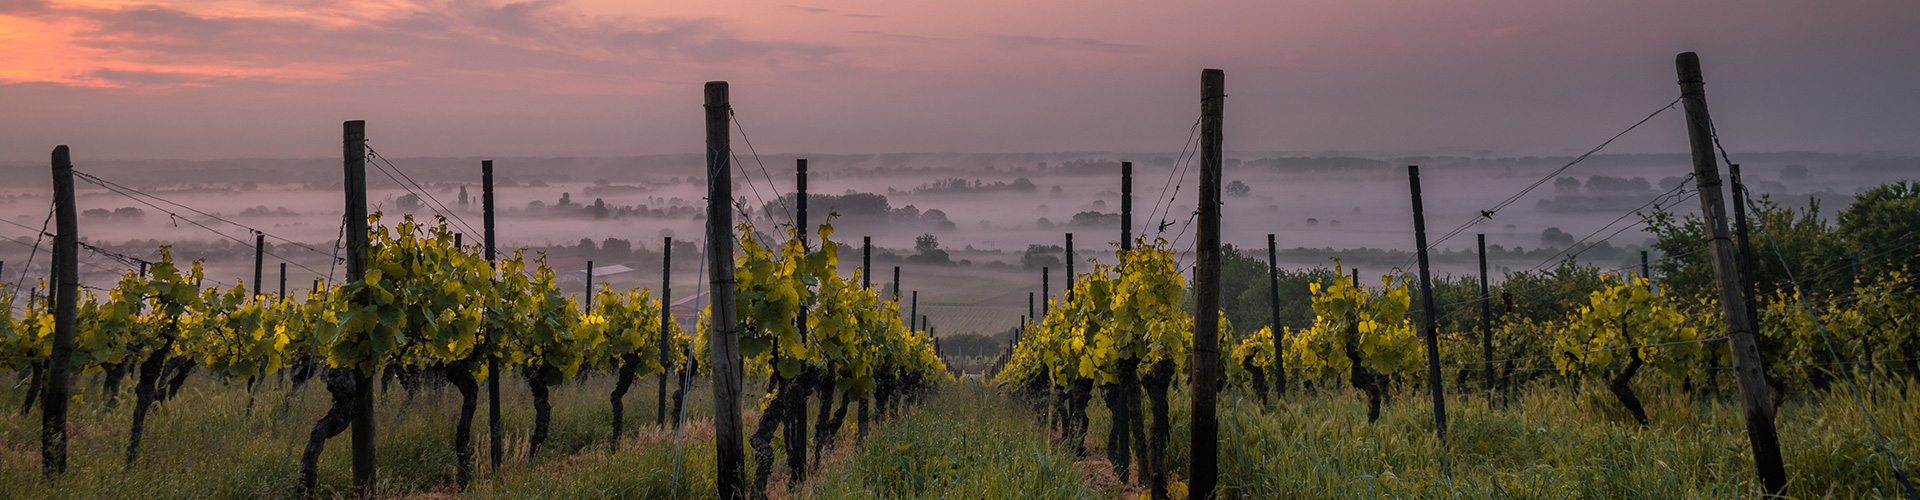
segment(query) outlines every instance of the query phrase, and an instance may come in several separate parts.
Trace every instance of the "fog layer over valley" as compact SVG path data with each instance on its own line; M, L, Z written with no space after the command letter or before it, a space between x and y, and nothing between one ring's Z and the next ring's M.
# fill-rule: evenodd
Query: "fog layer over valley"
M892 280L892 266L901 266L905 292L919 291L919 311L938 335L1003 332L1027 312L1027 293L1039 291L1041 266L1051 267L1054 294L1064 285L1063 233L1074 233L1077 259L1110 262L1120 236L1120 161L1134 161L1134 235L1166 238L1182 251L1191 250L1198 170L1191 155L1083 153L1013 154L926 153L922 154L740 156L736 162L735 199L758 231L779 235L792 220L795 158L809 159L810 221L834 224L843 272L858 270L861 236L873 238L876 287ZM1596 155L1553 177L1571 157L1482 158L1450 157L1369 158L1230 153L1224 167L1223 242L1264 261L1267 233L1276 234L1281 268L1332 266L1331 256L1373 278L1412 261L1413 235L1405 165L1420 164L1430 239L1438 239L1535 182L1548 181L1485 221L1436 246L1435 277L1477 273L1473 234L1486 233L1493 275L1551 265L1571 254L1605 269L1634 269L1647 239L1636 214L1658 207L1695 214L1689 155ZM155 261L158 246L171 245L177 260L205 259L208 279L227 284L251 279L254 237L241 225L268 233L264 292L278 289L278 263L289 262L288 290L305 291L317 277L342 275L331 259L343 216L339 159L91 162L79 157L75 168L108 183L106 188L84 177L77 182L81 240L109 252ZM704 159L694 154L612 158L495 158L499 249L546 256L572 294L582 292L587 261L597 266L596 286L658 288L663 238L674 237L673 298L683 299L706 287L700 268L706 193ZM1809 153L1736 153L1751 191L1787 207L1819 203L1826 217L1843 208L1857 190L1920 174L1920 159ZM394 158L369 162L369 206L390 226L405 214L427 219L444 212L469 246L481 243L480 158ZM0 186L0 234L14 243L0 246L1 280L31 284L47 275L47 242L34 237L48 215L50 184L43 164L13 162ZM106 289L128 266L104 252L82 250L82 282Z

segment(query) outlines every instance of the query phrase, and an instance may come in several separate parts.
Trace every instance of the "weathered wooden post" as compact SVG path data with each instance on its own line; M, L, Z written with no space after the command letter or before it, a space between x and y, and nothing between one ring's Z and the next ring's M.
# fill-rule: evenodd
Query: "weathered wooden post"
M1736 241L1744 304L1747 309L1749 320L1753 322L1749 325L1750 331L1759 332L1756 296L1755 263L1749 238L1749 224L1746 193L1739 164L1729 164L1729 175L1732 186L1732 198L1736 222Z
M1428 363L1428 379L1432 396L1436 435L1439 441L1445 443L1447 430L1444 394L1438 358L1437 337L1437 321L1438 315L1432 293L1429 266L1429 257L1418 165L1408 165L1413 213L1424 313L1425 344Z
M657 342L662 370L659 381L657 396L657 408L658 412L656 425L664 426L666 415L666 396L669 373L670 348L669 337L673 318L671 312L671 261L672 237L665 237L663 242L662 261L662 282L660 294L661 312L661 324Z
M1269 258L1269 290L1271 339L1273 351L1272 365L1275 372L1274 377L1277 397L1285 397L1288 388L1282 346L1284 345L1283 330L1279 323L1280 309L1280 296L1278 288L1277 248L1275 235L1270 233L1267 237L1267 242Z
M1064 299L1069 302L1073 300L1073 289L1075 281L1075 266L1074 264L1075 256L1072 233L1065 233L1065 259L1066 283L1064 293Z
M1211 499L1218 479L1218 433L1216 389L1219 376L1218 364L1221 274L1220 229L1220 190L1222 171L1224 88L1224 71L1217 69L1205 69L1202 76L1202 105L1200 147L1201 163L1194 286L1195 295L1192 372L1191 376L1190 499Z
M1785 487L1786 479L1774 421L1774 411L1761 357L1744 301L1735 254L1729 239L1728 224L1709 113L1704 96L1704 83L1698 57L1693 51L1676 56L1676 67L1682 92L1693 159L1695 179L1709 236L1707 243L1716 282L1728 344L1735 362L1735 374L1740 390L1746 426L1758 476L1767 494L1777 494Z
M870 403L874 398L873 390L869 390L866 395L860 398L857 403L856 417L857 431L856 437L858 443L864 443L864 439L868 432L868 423L870 416ZM862 259L862 292L871 290L872 272L871 260L872 252L871 236L863 236Z
M345 280L350 283L364 280L369 248L369 231L366 204L365 152L366 134L364 121L356 120L344 123L345 194L347 265ZM351 428L351 442L354 490L362 497L371 496L376 479L375 456L375 426L372 381L375 374L355 369L353 375L355 382L354 413Z
M279 265L279 284L278 297L283 300L286 298L287 294L286 288L287 280L287 262L281 262Z
M252 291L249 301L257 300L261 293L263 278L264 255L265 237L265 233L255 230L256 242L254 265L254 273L252 283Z
M54 191L56 227L53 250L55 280L53 284L55 326L50 355L46 363L47 380L42 398L42 422L41 435L43 476L50 480L65 471L67 462L67 415L70 398L71 360L74 348L76 325L76 310L80 292L77 260L78 234L73 179L73 169L68 146L58 145L51 154L51 168Z
M1495 390L1495 377L1492 358L1493 354L1491 324L1491 300L1489 286L1488 271L1485 234L1477 234L1477 241L1479 260L1479 279L1481 314L1481 322L1483 357L1483 373L1488 393L1488 403L1490 407L1494 404Z
M743 436L740 399L742 385L737 333L738 319L734 301L734 256L731 207L732 195L730 152L730 115L729 88L727 82L716 81L705 84L705 97L707 148L707 175L709 184L707 238L711 269L710 332L711 360L715 414L716 482L718 497L724 500L738 500L745 497Z
M583 305L583 312L591 313L594 291L593 286L594 266L594 262L590 260L586 262L585 291Z
M501 464L504 453L503 428L501 409L499 381L502 373L498 356L490 356L488 362L489 366L488 387L488 408L490 452L490 470L497 472ZM482 160L483 189L482 200L483 209L484 251L488 263L497 267L493 160ZM496 344L495 337L498 332L488 331L485 336L488 344Z
M1132 205L1133 173L1133 164L1129 161L1122 161L1121 212L1121 251L1128 251L1132 250L1132 239L1131 226L1133 222Z

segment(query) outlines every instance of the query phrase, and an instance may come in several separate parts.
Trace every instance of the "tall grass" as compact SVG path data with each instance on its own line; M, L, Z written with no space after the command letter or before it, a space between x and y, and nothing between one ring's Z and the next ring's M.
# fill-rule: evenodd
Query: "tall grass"
M809 484L803 492L807 498L1022 499L1079 499L1106 498L1110 492L1099 492L1082 483L1080 469L1069 451L1051 446L1034 413L993 389L972 380L951 385L918 408L907 411L876 432L847 462L828 469L824 479Z
M123 466L132 401L131 388L123 389L118 410L106 411L92 376L75 377L84 397L72 407L69 472L49 484L39 476L38 410L24 417L16 414L26 388L11 379L0 381L0 400L8 410L0 413L0 498L36 499L155 498L287 498L293 495L299 455L313 424L326 410L328 395L318 380L295 392L272 380L262 385L250 410L244 386L196 376L175 400L159 404L149 418L140 460L131 470ZM673 438L653 424L656 414L654 383L638 383L628 397L628 439L618 454L609 452L611 376L591 376L553 388L554 415L548 439L537 457L524 457L533 419L531 396L522 378L502 379L503 432L506 456L498 476L488 472L485 389L474 421L476 475L471 494L488 498L548 498L574 491L579 498L663 498L672 483ZM376 397L378 493L387 497L452 492L455 457L452 442L460 395L450 386L430 387L412 399L397 383ZM320 461L318 497L343 497L350 488L349 434L343 433L330 441ZM712 492L710 429L706 439L686 439L681 458L689 465L679 471L683 490ZM710 392L701 385L688 392L688 421L711 419Z
M1661 380L1639 384L1652 421L1650 428L1640 429L1604 387L1537 384L1520 392L1505 406L1490 407L1483 393L1448 398L1449 437L1444 446L1434 437L1431 404L1424 387L1404 387L1388 402L1378 423L1366 423L1364 394L1343 387L1308 395L1297 389L1274 408L1263 408L1256 397L1232 389L1220 397L1220 493L1223 498L1757 498L1755 475L1740 407L1735 402L1698 399ZM1834 392L1784 404L1778 409L1777 424L1789 479L1788 498L1900 498L1899 491L1865 419L1847 392ZM1920 454L1920 390L1905 383L1882 383L1869 388L1872 411L1897 458L1911 473ZM1174 427L1168 455L1176 472L1188 464L1186 394L1173 394ZM1107 424L1105 411L1095 411L1089 445L1103 443Z
M1376 423L1366 423L1364 397L1348 388L1294 391L1270 409L1237 388L1221 394L1221 498L1754 498L1753 466L1738 404L1690 395L1662 379L1638 383L1653 425L1639 429L1604 387L1541 383L1523 389L1505 406L1490 407L1479 393L1449 397L1449 440L1436 441L1425 387L1400 387ZM710 391L699 385L689 392L687 435L676 449L672 430L654 427L653 384L641 382L628 397L630 434L618 453L608 449L611 377L598 374L554 388L552 429L539 457L524 457L533 416L527 386L517 378L502 381L507 456L499 472L488 472L484 401L475 423L476 476L466 492L453 489L453 424L460 399L451 387L425 390L410 401L398 384L376 399L381 497L430 496L515 499L632 498L713 498ZM0 499L182 498L291 498L298 454L313 423L325 410L327 395L318 383L292 392L269 380L249 410L245 388L195 376L178 398L160 405L150 418L141 460L131 471L122 466L132 403L128 388L115 411L105 411L93 376L77 377L82 397L73 407L70 470L51 484L39 477L37 412L17 415L25 388L10 374L0 378ZM1077 462L1027 407L992 388L964 380L875 428L863 447L852 448L853 421L841 433L841 454L792 494L809 498L1112 498L1124 492L1086 470L1102 462ZM1898 498L1884 454L1850 395L1841 390L1788 401L1777 410L1791 498ZM1903 380L1867 386L1866 399L1896 457L1912 472L1920 455L1920 388ZM321 461L319 497L345 497L350 481L348 435L332 439ZM1189 464L1185 387L1173 392L1169 464L1179 477ZM1109 417L1098 401L1090 405L1089 459L1101 457Z

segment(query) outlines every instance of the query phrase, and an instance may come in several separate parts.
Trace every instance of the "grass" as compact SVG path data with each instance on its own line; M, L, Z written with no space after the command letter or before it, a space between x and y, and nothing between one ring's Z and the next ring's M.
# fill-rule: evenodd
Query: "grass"
M810 483L804 490L806 498L836 499L847 498L980 499L1016 498L1031 499L1078 499L1107 498L1112 496L1082 483L1080 467L1068 451L1050 446L1046 432L1032 412L988 386L965 380L950 387L922 405L893 420L875 434L852 458L828 470L826 479Z
M1738 405L1689 395L1656 378L1639 384L1653 424L1640 430L1601 386L1541 383L1522 390L1505 407L1491 407L1478 395L1455 395L1448 400L1450 437L1444 446L1435 439L1429 402L1421 387L1400 387L1376 423L1366 423L1364 398L1348 388L1331 388L1309 395L1297 389L1273 409L1237 389L1221 394L1220 491L1226 498L1751 498L1756 486ZM462 493L451 487L454 459L451 443L458 396L450 387L425 392L409 402L398 385L378 399L379 495L388 498L584 499L589 498L712 498L713 482L709 390L699 385L690 392L688 433L678 448L671 431L653 426L655 380L641 379L628 397L630 435L618 453L607 447L610 377L599 374L555 388L552 432L539 457L523 457L533 414L525 384L509 380L502 395L508 456L498 473L487 472L484 402L474 427L479 469L474 483ZM0 498L290 498L298 451L328 401L319 386L292 393L268 381L250 411L244 388L196 376L177 399L160 405L151 417L140 463L132 471L121 467L131 406L130 389L114 412L104 410L92 376L82 376L83 398L73 406L70 471L52 484L39 478L37 413L17 415L24 388L14 377L0 381ZM962 381L873 429L864 446L854 446L851 420L836 454L806 483L775 498L1108 498L1137 496L1138 486L1120 485L1102 469L1108 416L1097 396L1090 406L1089 458L1077 462L1025 405L975 381ZM1843 390L1785 402L1776 417L1789 474L1789 498L1899 498L1885 458L1851 396ZM1908 468L1920 457L1920 386L1897 380L1868 387L1867 399L1887 442ZM320 498L343 497L349 485L348 436L331 439L321 461ZM1175 390L1169 460L1179 482L1188 462L1185 396Z
M1697 400L1667 383L1640 384L1653 424L1641 430L1603 387L1535 385L1519 394L1505 408L1490 408L1484 397L1449 397L1448 406L1449 438L1444 446L1436 440L1430 400L1423 388L1405 387L1388 402L1378 423L1366 423L1364 395L1345 387L1307 396L1297 390L1276 408L1262 408L1257 397L1232 390L1220 396L1220 492L1223 498L1276 498L1302 495L1331 498L1757 498L1750 448L1738 404ZM1868 425L1847 393L1838 392L1780 406L1776 420L1789 479L1787 498L1900 498L1900 493ZM1872 409L1887 440L1910 472L1920 454L1920 389L1906 384L1881 384L1871 389ZM1172 395L1173 432L1168 458L1177 472L1189 462L1184 391ZM1090 448L1103 445L1109 416L1097 399L1091 407Z
M131 389L124 390L118 410L108 412L92 393L72 406L69 472L50 485L39 475L38 414L17 415L25 384L0 383L0 398L9 409L0 418L0 498L291 498L299 455L314 422L324 413L329 397L319 384L310 384L302 391L287 391L268 381L251 411L243 385L228 386L206 377L194 377L175 400L160 404L150 415L140 461L132 471L122 467L132 403ZM474 427L477 472L469 494L482 498L662 498L672 482L673 435L654 426L656 378L641 379L627 397L629 437L619 453L609 451L611 376L593 376L554 388L551 429L538 457L524 457L533 418L530 393L519 379L502 380L503 433L507 455L497 476L488 473L486 410L484 387ZM378 491L385 498L451 492L455 459L452 443L459 396L450 386L426 391L410 401L397 383L376 399ZM320 461L318 498L342 497L350 489L349 434L345 432L329 441ZM710 426L689 425L690 433L705 432L708 439L688 438L681 452L688 466L681 469L683 492L712 490ZM688 393L689 421L711 419L710 391L701 384ZM75 379L97 394L91 376Z

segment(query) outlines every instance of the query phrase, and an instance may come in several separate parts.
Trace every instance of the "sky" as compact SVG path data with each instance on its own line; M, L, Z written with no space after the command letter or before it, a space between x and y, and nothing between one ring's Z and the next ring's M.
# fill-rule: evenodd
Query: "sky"
M76 160L336 157L341 120L366 119L371 143L390 156L613 156L702 151L701 86L726 79L744 135L762 153L1179 151L1198 113L1201 68L1226 70L1228 151L1358 155L1447 154L1494 156L1578 154L1675 99L1673 60L1680 51L1700 52L1716 124L1728 149L1739 150L1919 155L1920 1L1490 0L1108 0L778 0L637 1L633 0L207 0L194 2L0 0L0 161L43 161L54 144L72 144ZM1680 121L1662 119L1622 139L1608 152L1685 152Z

